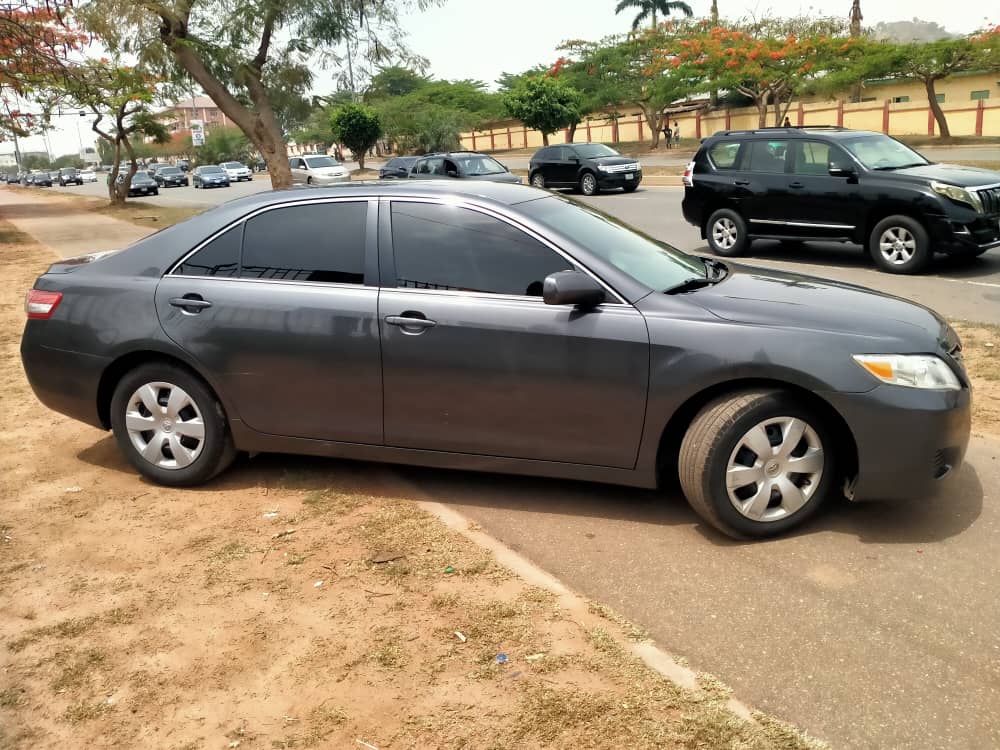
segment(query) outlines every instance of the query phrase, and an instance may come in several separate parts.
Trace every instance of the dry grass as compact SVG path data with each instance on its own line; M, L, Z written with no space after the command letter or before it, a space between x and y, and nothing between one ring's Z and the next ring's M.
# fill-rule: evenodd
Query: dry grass
M958 321L953 321L952 325L962 340L965 365L973 383L973 430L1000 436L1000 326Z

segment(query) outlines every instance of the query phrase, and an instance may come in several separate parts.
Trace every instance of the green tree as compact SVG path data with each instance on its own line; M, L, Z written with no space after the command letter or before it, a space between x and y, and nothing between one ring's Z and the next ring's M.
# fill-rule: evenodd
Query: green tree
M417 72L403 66L392 66L382 70L373 77L364 95L364 100L369 103L376 102L393 97L404 96L415 91L428 83L429 79Z
M402 10L413 5L423 8L435 0L143 0L84 0L76 14L112 49L128 51L176 82L191 77L236 126L242 130L267 162L274 188L291 186L285 137L275 105L275 92L285 87L303 94L312 82L316 61L341 61L340 51L346 42L349 65L354 58L371 65L390 64L408 55L402 42L403 32L397 20Z
M578 122L582 116L581 107L582 100L579 92L557 78L549 76L539 76L525 79L503 97L504 104L510 116L519 120L527 127L538 130L543 133L543 143L548 146L548 136L562 128L566 128Z
M690 18L694 12L687 3L680 0L620 0L614 10L617 15L629 9L637 9L638 13L632 23L632 29L636 31L647 18L651 20L651 28L655 29L657 25L657 14L666 19L672 11L678 11L685 16Z
M301 126L291 134L296 144L319 144L325 151L335 142L331 121L331 110L323 105L313 109Z
M330 122L335 139L350 149L358 163L359 168L363 170L366 154L376 143L382 134L382 128L377 111L363 105L349 104L341 107L332 114Z
M217 164L227 161L249 161L252 147L246 135L236 127L214 127L209 130L206 136L204 145L194 148L195 159L198 164Z
M47 155L37 154L27 154L22 156L21 165L22 169L27 171L36 170L43 170L52 168L52 163Z
M56 158L52 163L52 167L55 168L74 167L78 169L84 168L84 163L81 157L77 154L64 154Z

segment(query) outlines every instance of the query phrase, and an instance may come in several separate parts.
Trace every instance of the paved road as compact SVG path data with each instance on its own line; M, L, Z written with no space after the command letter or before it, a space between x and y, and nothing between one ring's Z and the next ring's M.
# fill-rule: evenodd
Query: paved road
M1000 748L1000 559L995 542L1000 529L1000 441L976 439L952 490L938 500L898 505L836 503L798 532L777 540L744 544L728 541L700 522L676 490L660 493L600 485L413 469L398 470L425 495L453 507L584 595L605 603L646 628L660 645L686 658L694 669L711 672L734 688L737 697L798 725L840 748Z

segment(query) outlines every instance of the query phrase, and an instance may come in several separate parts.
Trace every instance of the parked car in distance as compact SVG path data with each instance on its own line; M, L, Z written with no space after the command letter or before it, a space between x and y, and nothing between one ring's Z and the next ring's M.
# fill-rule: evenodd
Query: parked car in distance
M250 169L241 162L236 161L222 162L219 166L225 170L231 182L245 181L252 181L252 174Z
M85 169L80 172L80 178L84 183L88 183L97 182L97 177L96 172L92 169Z
M350 174L345 166L328 155L320 154L305 154L300 156L292 157L289 161L293 184L321 186L350 181Z
M529 164L529 183L538 188L573 188L588 196L596 194L601 191L620 188L627 192L634 192L642 181L641 165L635 158L624 156L605 144L597 143L571 143L544 147L533 155Z
M78 169L70 167L66 168L60 168L56 174L58 182L60 186L65 186L73 184L78 185L83 185L83 180Z
M432 154L421 157L412 165L409 175L410 179L466 179L521 184L521 178L513 174L502 164L488 155L476 152L457 151L455 152Z
M147 195L158 195L159 191L157 183L144 171L137 171L131 180L128 192L128 196ZM117 179L118 182L124 182L127 172L120 172Z
M32 185L42 187L52 187L53 184L52 173L48 171L35 171L31 173L29 184Z
M855 243L865 247L880 269L893 273L916 273L927 267L935 252L976 257L1000 245L1000 172L965 166L932 163L910 147L882 133L849 130L837 127L804 127L720 132L705 140L686 171L683 213L687 221L698 227L715 255L735 256L747 253L754 239L774 239L796 243L813 240Z
M190 164L189 160L185 159L177 159L173 165L176 166L185 172L190 171Z
M153 176L154 181L161 187L180 186L187 186L191 183L188 175L175 166L165 165L161 165L156 171Z
M405 179L409 177L410 170L419 157L413 156L400 156L398 157L393 157L382 166L379 171L379 179Z
M151 481L180 486L205 482L229 466L237 452L287 452L591 480L649 487L678 480L691 505L709 524L735 537L776 535L810 518L828 497L912 500L941 485L962 463L970 432L970 388L957 335L942 318L920 305L860 287L684 254L576 201L529 187L486 182L409 180L392 184L370 182L311 191L271 191L232 201L141 240L123 251L55 262L28 292L21 354L28 380L44 405L94 426L110 429L127 460Z
M192 174L192 183L194 188L225 187L230 187L230 180L226 172L220 167L216 165L203 165L195 168Z

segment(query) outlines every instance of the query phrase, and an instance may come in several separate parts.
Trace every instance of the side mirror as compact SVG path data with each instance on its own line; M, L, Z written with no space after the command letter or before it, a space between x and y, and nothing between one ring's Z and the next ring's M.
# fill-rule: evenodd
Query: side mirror
M587 309L595 307L603 302L606 296L605 291L601 285L587 274L581 271L569 270L551 274L544 279L543 286L543 299L546 305L572 305Z
M857 172L853 164L839 161L830 161L828 171L830 176L839 177L853 177L857 175Z

